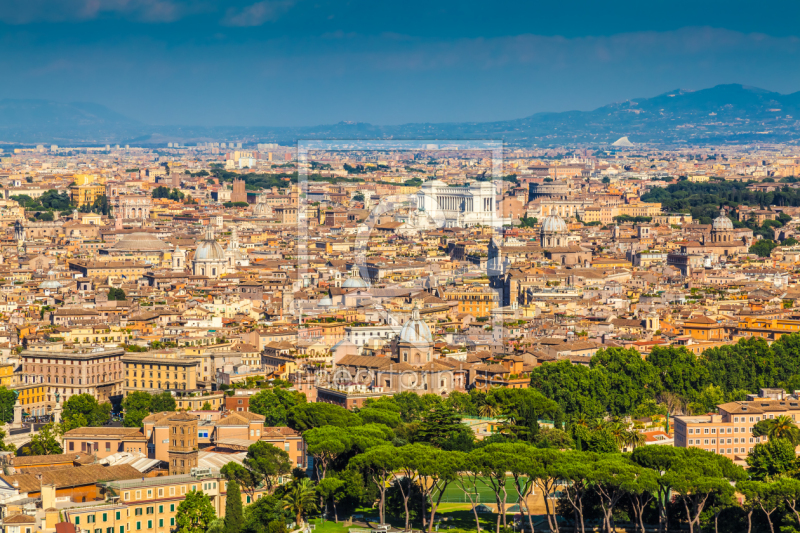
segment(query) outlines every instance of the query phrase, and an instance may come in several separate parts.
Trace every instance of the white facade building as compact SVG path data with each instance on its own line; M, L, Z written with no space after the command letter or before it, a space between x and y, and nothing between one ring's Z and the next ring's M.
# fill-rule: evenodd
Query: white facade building
M497 206L495 188L492 182L474 182L467 186L452 187L438 179L424 182L417 194L417 209L424 211L441 226L448 227L464 227L477 225L492 226L498 227L510 223L510 219L497 216Z

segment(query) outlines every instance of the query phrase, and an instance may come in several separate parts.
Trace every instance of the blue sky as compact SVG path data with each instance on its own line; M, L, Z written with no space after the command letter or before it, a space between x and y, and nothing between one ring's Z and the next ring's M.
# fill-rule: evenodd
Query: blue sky
M722 83L742 83L785 93L800 90L800 3L795 0L765 2L660 0L601 2L594 0L531 1L311 0L195 0L0 0L0 67L3 73L0 98L31 98L97 102L145 123L262 126L309 125L351 121L392 124L411 122L488 121L523 117L541 111L590 109L616 101L659 94L676 88L699 89Z

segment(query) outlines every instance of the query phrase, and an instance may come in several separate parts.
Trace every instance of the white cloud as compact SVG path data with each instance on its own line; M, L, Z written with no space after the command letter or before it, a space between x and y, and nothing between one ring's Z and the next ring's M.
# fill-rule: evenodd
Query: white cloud
M119 14L141 22L157 23L174 22L195 8L170 0L26 0L22 2L0 2L0 21L17 25L46 22L70 22L92 20L106 14Z
M265 0L252 4L241 9L231 8L227 11L225 18L222 20L222 24L227 26L250 27L262 25L267 22L274 21L294 6L296 0Z

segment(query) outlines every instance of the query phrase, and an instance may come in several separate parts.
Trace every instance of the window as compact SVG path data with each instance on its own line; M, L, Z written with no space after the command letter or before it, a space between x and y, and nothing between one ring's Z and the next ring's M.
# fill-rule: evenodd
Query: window
M78 525L80 524L80 516L76 516L75 519L75 524Z
M102 516L102 521L105 522L107 521L107 513L103 513Z
M107 527L106 529L106 533L114 533L114 531L113 527Z
M146 514L154 514L154 507L151 506L146 508Z
M87 523L94 523L95 521L95 516L93 515L88 515L87 518Z
M175 487L170 487L169 492L169 493L171 496L175 494Z
M116 513L116 520L120 520L121 518L121 513L122 512L118 511Z
M159 505L159 511L158 509L159 514L163 513L164 512L163 509L163 505Z
M135 497L137 500L141 499L141 491L136 491L135 493Z
M152 520L148 520L147 523L148 530L149 529L153 528L152 527Z
M137 530L141 530L141 522L136 522L136 528Z
M74 451L74 442L69 442L69 451Z
M164 491L163 488L159 488L158 491L158 496L160 497L164 495Z
M170 518L170 526L174 526L175 524L175 518L173 517L174 518Z
M142 511L143 511L142 508L136 508L134 512L135 516L139 516L143 514Z
M158 527L160 528L163 527L163 521L164 523L163 519L159 519Z

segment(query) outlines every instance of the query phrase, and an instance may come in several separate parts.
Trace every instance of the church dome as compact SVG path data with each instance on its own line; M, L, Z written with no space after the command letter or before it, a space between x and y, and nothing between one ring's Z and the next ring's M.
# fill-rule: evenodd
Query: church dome
M56 290L63 287L63 286L59 281L55 280L45 280L37 286L42 289Z
M111 250L144 251L156 251L169 250L170 246L153 235L145 232L136 232L131 234L123 235L117 243L110 247Z
M333 303L331 298L327 296L318 301L318 306L321 307L329 307L333 306Z
M725 215L724 211L720 211L720 216L714 219L712 225L712 229L717 230L732 230L734 229L732 221Z
M560 216L556 215L550 215L545 217L542 223L541 231L546 232L560 233L561 232L567 232L568 230L567 226L565 222Z
M222 247L215 241L209 241L203 240L198 246L194 256L194 260L199 261L225 261L225 253Z
M356 265L354 265L349 278L342 284L342 288L368 288L369 284L361 277L359 267Z
M400 342L416 344L423 343L433 343L431 331L425 322L420 319L419 308L415 303L412 313L411 319L403 325L400 334Z
M214 238L212 229L209 226L205 237L198 245L194 255L194 261L223 262L225 261L225 253L222 247Z
M266 216L270 214L270 209L267 203L259 202L254 207L252 212L256 216Z

